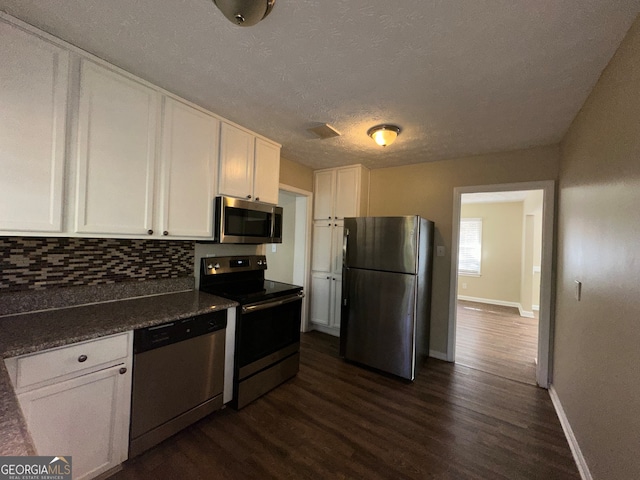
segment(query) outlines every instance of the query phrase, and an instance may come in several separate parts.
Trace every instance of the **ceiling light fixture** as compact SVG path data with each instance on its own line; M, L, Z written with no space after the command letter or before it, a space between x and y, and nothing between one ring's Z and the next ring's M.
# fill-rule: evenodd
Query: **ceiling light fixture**
M383 125L378 125L371 128L366 133L379 145L383 147L390 145L395 141L397 137L401 130L398 126L385 124Z
M240 26L251 26L256 24L266 17L270 13L274 6L276 0L213 0L213 3L219 8L223 15L233 23Z

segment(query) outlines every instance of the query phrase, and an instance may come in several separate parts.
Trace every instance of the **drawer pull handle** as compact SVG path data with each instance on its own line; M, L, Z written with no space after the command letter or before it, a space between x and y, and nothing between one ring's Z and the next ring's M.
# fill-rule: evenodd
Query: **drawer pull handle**
M121 374L125 374L127 372L127 368L125 367L123 367L119 369L119 373Z
M78 362L80 362L81 363L86 361L88 357L85 355L80 355L78 358Z

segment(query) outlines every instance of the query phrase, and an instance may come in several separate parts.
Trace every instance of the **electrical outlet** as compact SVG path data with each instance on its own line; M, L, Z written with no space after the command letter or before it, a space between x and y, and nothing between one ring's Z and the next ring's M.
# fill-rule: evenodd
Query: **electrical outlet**
M272 253L276 253L277 251L277 244L272 244L271 249Z
M462 289L467 289L467 283L462 283Z

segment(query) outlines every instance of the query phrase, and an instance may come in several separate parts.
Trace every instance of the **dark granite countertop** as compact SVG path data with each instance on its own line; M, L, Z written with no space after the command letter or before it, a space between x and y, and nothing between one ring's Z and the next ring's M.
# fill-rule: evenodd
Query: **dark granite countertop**
M15 356L39 351L158 324L216 310L225 309L236 306L236 302L195 290L183 292L171 293L51 310L0 317L0 355L3 359ZM35 452L3 360L0 364L0 455L33 455Z

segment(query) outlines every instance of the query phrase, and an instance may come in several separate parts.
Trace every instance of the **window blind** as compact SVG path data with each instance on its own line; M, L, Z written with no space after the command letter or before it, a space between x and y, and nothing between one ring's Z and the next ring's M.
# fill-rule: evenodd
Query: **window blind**
M459 260L458 269L459 273L463 274L480 275L481 271L482 241L482 218L463 218L460 222Z

